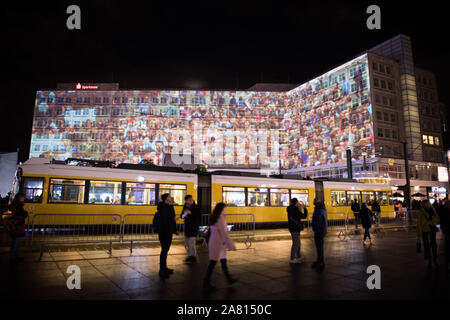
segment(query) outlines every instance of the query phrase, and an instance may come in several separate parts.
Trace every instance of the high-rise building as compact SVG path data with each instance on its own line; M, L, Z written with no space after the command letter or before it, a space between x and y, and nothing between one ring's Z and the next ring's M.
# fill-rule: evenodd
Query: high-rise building
M295 86L258 84L245 91L195 90L119 90L118 84L60 84L56 90L41 90L37 92L30 156L63 159L71 157L96 159L135 163L150 161L159 165L167 163L182 165L188 162L205 163L211 168L240 168L244 170L279 169L286 173L312 178L325 177L348 177L346 153L350 149L353 160L353 177L364 182L387 183L400 191L405 184L404 157L409 159L412 194L443 197L446 192L446 167L443 160L441 110L434 75L428 71L416 68L414 64L410 39L402 34L377 46L341 65L303 84Z

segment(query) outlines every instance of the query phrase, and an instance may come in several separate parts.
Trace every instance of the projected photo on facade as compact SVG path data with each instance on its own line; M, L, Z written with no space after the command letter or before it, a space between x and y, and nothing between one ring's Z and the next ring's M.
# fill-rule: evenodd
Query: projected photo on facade
M219 166L231 166L254 165L260 167L277 167L280 159L283 168L287 169L341 162L346 161L345 152L350 148L355 159L361 159L363 153L369 156L373 154L372 110L369 91L367 56L363 55L308 82L290 91L285 92L164 90L70 91L37 91L30 156L63 159L71 157L110 160L120 163L141 163L146 160L162 166L168 153L191 154L201 163Z

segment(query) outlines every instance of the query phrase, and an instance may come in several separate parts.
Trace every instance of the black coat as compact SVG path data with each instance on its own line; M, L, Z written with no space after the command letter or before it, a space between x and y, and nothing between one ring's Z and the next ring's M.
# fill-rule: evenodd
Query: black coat
M169 205L161 201L157 207L157 211L154 217L153 224L156 233L161 234L167 234L176 233L175 211L172 205Z
M372 205L372 211L375 212L381 212L381 210L380 205L376 202L375 201Z
M184 217L184 226L185 230L184 230L186 238L187 237L193 237L197 236L199 226L201 217L200 210L197 204L194 202L190 208L187 208L186 203L184 206L181 213L180 218L181 216L181 219L185 209L189 209L192 213Z
M355 214L355 212L359 212L360 210L360 208L359 203L355 202L351 205L351 209Z
M372 212L367 208L363 208L359 213L359 217L361 221L362 226L367 229L368 228L370 228L372 223L371 222L371 218Z
M289 230L292 234L293 233L299 232L303 230L303 225L301 221L301 219L306 219L307 217L308 212L305 206L303 214L296 205L290 205L287 207L288 219Z

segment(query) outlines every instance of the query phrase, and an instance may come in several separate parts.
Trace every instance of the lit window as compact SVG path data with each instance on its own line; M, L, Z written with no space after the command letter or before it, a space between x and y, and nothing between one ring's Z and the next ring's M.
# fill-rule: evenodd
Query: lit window
M84 203L85 181L83 180L61 179L50 179L50 183L49 202L58 203Z
M428 141L430 145L433 145L434 144L434 140L433 136L428 136Z
M439 145L439 137L434 137L435 145Z
M309 206L309 197L308 190L291 189L291 199L296 198L298 199L298 201L307 206Z
M268 206L268 189L264 188L248 188L248 205L251 206Z
M44 179L42 178L38 178L24 177L23 180L23 186L22 191L25 195L26 197L25 201L28 202L40 203L42 200L42 196Z
M91 181L89 191L89 203L100 204L121 204L121 190L122 182L96 181Z
M289 204L289 190L287 189L271 189L270 192L270 196L271 206L288 206Z
M166 193L169 193L172 198L173 198L174 204L175 205L183 205L184 201L184 197L185 197L187 193L187 189L186 185L180 185L164 184L160 184L159 193L159 199L161 199L161 196Z
M156 205L155 194L155 184L141 183L126 183L126 203L130 205Z
M424 144L428 144L428 136L427 135L423 135L423 142Z
M345 191L331 191L331 200L332 206L347 206L346 193Z
M244 206L246 205L245 200L245 188L241 187L223 187L223 201L226 205L231 206Z

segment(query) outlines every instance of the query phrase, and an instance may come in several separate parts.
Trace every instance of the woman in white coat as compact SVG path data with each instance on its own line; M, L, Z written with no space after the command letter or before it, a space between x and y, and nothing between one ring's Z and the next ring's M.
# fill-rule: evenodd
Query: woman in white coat
M210 282L211 275L218 260L220 260L223 272L229 284L233 284L238 281L238 280L231 277L228 271L226 257L226 250L236 250L236 247L229 235L226 220L224 215L227 206L223 203L218 203L211 214L210 221L210 235L208 244L210 263L209 263L204 282L205 289L215 289Z

